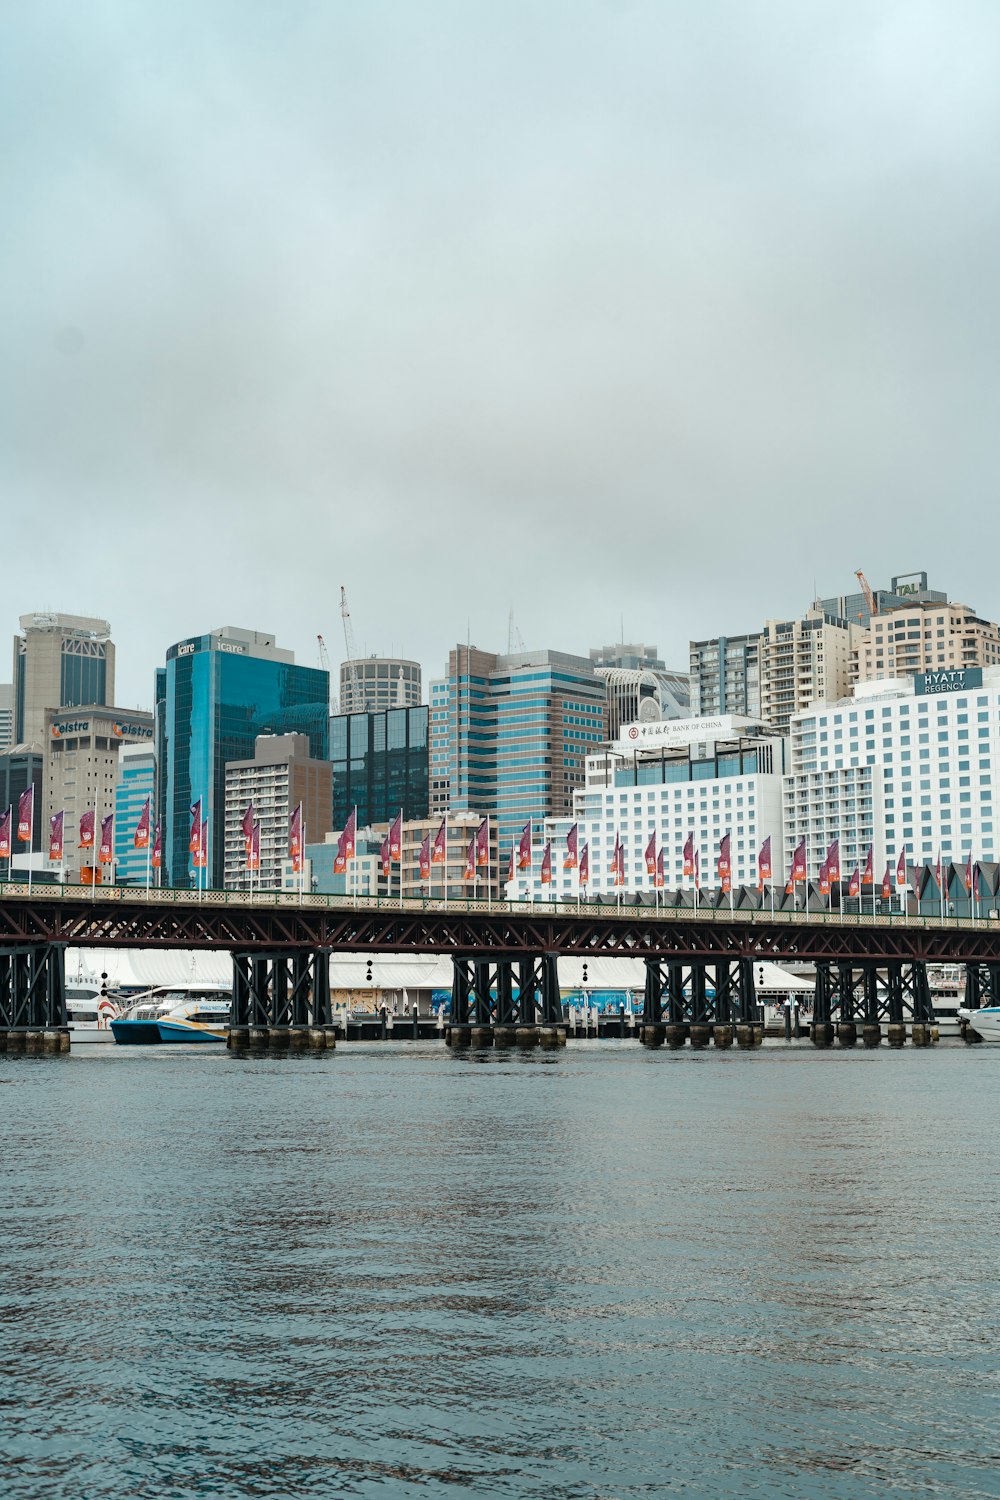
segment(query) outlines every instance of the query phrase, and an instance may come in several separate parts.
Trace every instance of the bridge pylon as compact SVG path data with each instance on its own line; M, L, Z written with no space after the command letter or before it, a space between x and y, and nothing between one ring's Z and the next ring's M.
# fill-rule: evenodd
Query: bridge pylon
M446 1042L454 1048L498 1046L557 1047L566 1043L566 1028L559 985L557 955L549 952L538 955L499 955L469 957L454 953L450 1022L445 1033Z
M741 1048L753 1048L763 1041L763 1023L757 1000L751 959L746 958L709 961L700 959L680 960L650 957L645 960L646 972L643 1015L638 1039L648 1047L657 1048L665 1043L673 1050L688 1044L698 1049L712 1042L718 1047L730 1047L734 1039ZM711 993L708 984L711 970Z
M843 1047L856 1045L858 1021L862 1022L862 1043L867 1047L878 1046L884 1033L890 1046L903 1047L908 1033L913 1046L925 1046L938 1039L925 962L894 959L884 961L867 959L860 962L820 960L816 961L811 1039L816 1047L830 1047L835 1037Z
M336 1047L336 1034L332 1019L329 982L329 953L327 949L291 949L233 951L233 998L229 1040L230 1049L240 1054L250 1050L328 1050Z
M65 944L54 942L0 946L0 1050L11 1054L68 1052L71 1046L65 995Z

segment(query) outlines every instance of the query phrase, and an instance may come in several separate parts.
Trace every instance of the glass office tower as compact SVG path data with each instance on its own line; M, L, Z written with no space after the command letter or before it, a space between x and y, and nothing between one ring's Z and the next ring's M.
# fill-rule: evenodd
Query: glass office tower
M329 745L329 674L323 670L295 665L293 653L276 647L273 634L227 627L183 641L168 649L165 668L156 673L157 750L160 768L160 815L163 825L163 884L192 888L198 884L189 847L192 807L200 798L208 827L208 886L222 888L224 871L225 769L227 762L252 759L257 735L298 732L307 735L312 758L327 761Z
M337 715L330 720L330 756L333 766L333 829L341 831L352 808L357 804L359 828L391 821L401 809L405 820L427 817L429 806L428 706L424 705L381 712Z

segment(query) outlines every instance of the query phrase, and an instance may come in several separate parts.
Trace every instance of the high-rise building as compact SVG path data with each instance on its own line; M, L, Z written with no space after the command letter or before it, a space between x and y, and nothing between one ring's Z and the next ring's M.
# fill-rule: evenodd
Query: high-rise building
M114 701L115 648L110 639L110 624L104 620L65 614L41 612L20 616L21 633L13 639L14 743L44 746L46 730L46 711L81 706L105 706Z
M196 877L189 848L193 806L200 800L208 828L208 885L222 887L225 866L225 767L229 761L249 759L259 734L305 733L313 759L327 761L329 745L329 674L323 670L295 665L293 652L276 647L273 634L227 626L177 643L167 651L166 665L156 673L157 754L160 775L159 793L164 845L163 884L192 888Z
M760 676L760 717L774 728L787 732L791 716L817 702L832 701L845 695L849 689L853 670L852 656L863 634L860 626L826 616L821 609L813 608L801 619L784 621L770 620L765 623L759 646Z
M383 712L389 709L412 707L420 704L422 694L420 665L414 661L402 658L372 656L342 662L340 669L340 708L342 713Z
M226 889L249 889L252 878L253 887L272 891L282 887L282 862L289 855L290 817L297 804L302 803L303 837L319 841L331 830L331 766L329 761L312 759L306 734L258 735L251 760L229 761L225 768L225 864L224 881ZM242 821L250 803L260 824L260 871L248 870Z
M657 655L656 647L635 643L591 649L589 656L597 674L605 683L607 699L607 735L616 738L622 725L641 719L650 720L687 718L690 713L690 675L668 669Z
M48 710L44 717L45 747L44 799L45 829L51 816L64 812L64 878L71 883L94 881L97 848L79 849L79 820L86 811L94 813L97 845L103 819L116 812L121 746L141 746L152 756L154 735L152 714L135 711L93 707L85 709ZM117 877L115 871L106 867L100 871L103 882ZM117 847L117 815L111 829Z
M0 753L10 749L14 743L13 702L13 688L11 684L0 684Z
M976 615L969 606L937 600L918 600L874 616L857 644L857 677L863 682L932 671L945 672L973 667L987 667L1000 662L1000 626Z
M121 885L145 885L148 877L151 884L156 884L156 872L151 868L156 816L155 775L156 767L150 715L149 737L132 743L121 743L118 749L118 766L114 792L114 817L115 882ZM136 848L135 835L148 798L150 806L150 823L148 841L145 848ZM77 843L76 828L72 826L67 830L70 842Z
M343 828L352 808L357 806L359 827L388 822L401 810L405 819L427 817L429 808L428 709L427 705L378 712L334 715L330 721L330 756L333 779L332 827Z
M847 880L856 864L865 865L869 845L873 846L874 877L880 888L886 861L894 871L901 854L908 865L941 858L964 864L968 857L993 863L1000 853L1000 828L997 785L1000 768L1000 667L975 667L858 684L853 696L795 714L791 724L788 774L785 779L785 859L798 839L807 837L810 876L814 876L831 841L840 839L842 877Z
M529 818L537 821L571 811L574 791L583 785L586 756L605 738L607 717L605 685L588 659L553 651L521 651L499 656L465 645L454 648L449 657L447 709L432 697L431 753L438 756L446 746L448 762L432 761L432 778L440 765L447 764L448 804L452 811L495 814L502 846L506 846Z
M726 636L690 643L690 713L697 717L732 715L754 718L761 714L760 671L760 632L734 636Z
M432 816L440 815L448 808L450 796L450 726L452 717L449 705L450 681L446 678L431 681L429 685L429 719L428 732L429 754L429 810Z

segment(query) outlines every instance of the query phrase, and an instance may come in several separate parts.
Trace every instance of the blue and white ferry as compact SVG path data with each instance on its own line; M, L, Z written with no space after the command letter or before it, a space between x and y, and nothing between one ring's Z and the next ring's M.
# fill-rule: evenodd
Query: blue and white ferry
M110 1026L116 1043L126 1045L158 1045L168 1043L225 1043L229 1034L232 993L223 986L192 985L184 987L168 987L148 991L134 1000L120 1017L112 1020Z

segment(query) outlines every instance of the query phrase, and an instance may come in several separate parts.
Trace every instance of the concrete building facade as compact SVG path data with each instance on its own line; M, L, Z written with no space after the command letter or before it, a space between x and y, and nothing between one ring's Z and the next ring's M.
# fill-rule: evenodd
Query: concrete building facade
M905 605L874 616L857 643L857 679L862 682L889 679L928 672L990 667L1000 662L1000 625L979 617L966 605L939 600L925 600Z
M39 612L20 616L20 633L14 639L13 664L13 735L15 744L38 745L44 749L46 742L46 715L48 711L81 706L105 706L114 702L115 652L107 620L56 613Z
M723 715L734 715L753 718L761 713L759 656L760 650L760 632L734 636L724 636L690 643L689 699L691 717L709 717Z
M816 702L835 701L849 691L853 673L852 656L862 636L862 627L829 617L814 607L801 619L784 621L770 620L765 623L759 646L760 678L760 717L775 729L786 734L792 716Z
M395 708L407 708L419 705L422 700L422 673L419 663L406 658L370 656L343 662L340 667L340 713L380 713Z
M234 890L256 889L271 890L283 889L282 864L289 854L290 815L300 801L303 809L304 837L318 843L330 830L332 797L331 766L328 760L315 760L310 754L310 742L306 734L258 735L252 759L227 762L225 769L225 841L224 888ZM251 801L260 824L260 870L251 872L247 867L242 819Z
M156 818L156 768L155 751L151 729L149 737L133 743L122 743L118 750L118 763L114 796L114 815L115 880L117 884L145 886L148 877L151 886L158 883L157 872L151 867ZM144 848L136 848L134 835L148 797L150 804L150 824L148 845Z
M47 832L52 815L64 812L64 878L71 883L89 880L106 884L115 878L114 865L101 867L97 858L97 848L80 849L80 819L86 811L95 815L95 845L99 843L102 820L116 811L121 746L142 746L151 756L154 750L154 726L152 714L131 710L93 707L79 710L71 709L48 710L43 718L45 736L44 815L43 829ZM112 829L117 840L117 826Z

